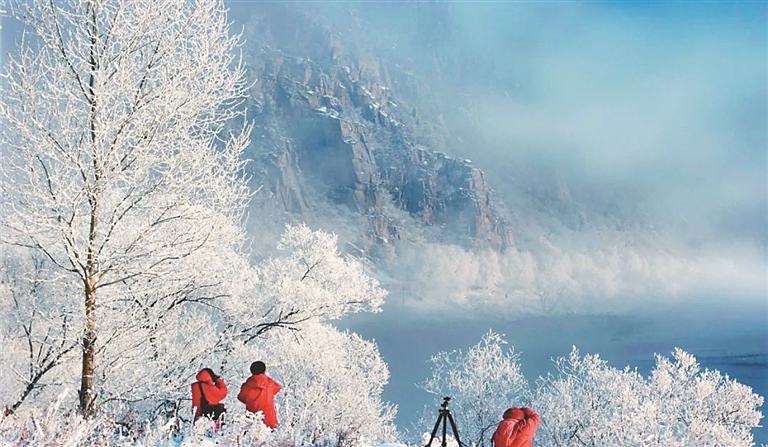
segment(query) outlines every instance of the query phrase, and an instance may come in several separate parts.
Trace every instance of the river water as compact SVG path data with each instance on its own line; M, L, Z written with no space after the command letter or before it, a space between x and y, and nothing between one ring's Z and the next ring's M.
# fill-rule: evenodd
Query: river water
M491 329L502 334L520 355L520 367L530 384L538 377L553 371L551 358L567 355L574 344L582 354L598 354L613 367L635 366L645 377L655 365L655 353L670 357L676 346L693 354L704 368L715 369L748 386L763 397L768 396L768 300L760 298L751 300L707 299L705 304L689 302L625 314L500 317L489 311L480 317L477 312L466 312L464 316L416 313L406 305L388 303L383 313L354 315L341 322L340 326L351 330L370 340L375 340L392 376L383 393L384 400L398 405L397 426L414 436L432 428L415 426L425 407L437 410L438 399L414 386L430 375L429 357L441 351L465 350L475 344ZM756 445L768 444L768 428L754 429ZM764 404L761 410L766 415L768 406Z

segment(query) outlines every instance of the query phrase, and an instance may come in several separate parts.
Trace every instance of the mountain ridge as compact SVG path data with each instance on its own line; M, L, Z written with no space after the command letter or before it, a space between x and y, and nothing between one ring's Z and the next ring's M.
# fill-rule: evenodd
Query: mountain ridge
M467 247L487 247L502 250L514 245L512 229L501 206L495 201L483 171L473 166L471 161L449 156L420 128L424 120L417 107L409 104L408 95L418 95L419 82L408 73L370 55L362 55L346 48L328 29L304 13L285 5L269 4L250 9L252 15L245 28L247 43L245 58L252 84L247 110L255 125L249 156L257 161L249 173L257 183L265 184L279 209L302 219L312 219L316 206L344 206L357 215L363 246L388 245L408 237L403 227L422 227L432 240L455 243ZM324 204L314 205L307 198L310 189L315 189L323 199Z

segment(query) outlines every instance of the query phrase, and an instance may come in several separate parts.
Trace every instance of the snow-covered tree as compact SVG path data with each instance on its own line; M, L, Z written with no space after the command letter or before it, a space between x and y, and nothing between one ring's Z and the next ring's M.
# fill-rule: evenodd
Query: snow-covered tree
M235 107L244 95L243 69L232 56L239 38L231 36L221 0L71 0L59 2L32 0L12 3L10 9L28 28L19 52L9 58L0 97L3 149L0 173L2 241L42 253L59 277L78 289L80 316L72 330L80 333L81 364L79 406L84 415L92 414L97 404L112 401L130 401L146 397L140 385L150 380L174 380L173 375L138 376L134 386L123 387L131 377L112 380L112 374L128 372L127 365L147 365L164 358L162 338L184 344L196 337L185 336L183 321L194 317L198 309L182 304L195 303L201 306L222 294L236 294L245 265L239 249L243 240L242 213L248 195L240 155L247 142L248 129L225 134L225 126L240 113ZM37 303L42 309L57 306L48 294Z
M674 352L674 361L658 355L656 366L649 378L644 378L636 370L611 368L597 355L580 356L575 347L568 357L555 360L557 374L540 379L533 405L542 415L542 427L537 438L542 445L571 446L612 446L621 447L678 446L747 447L753 445L753 437L749 430L757 426L762 416L758 409L764 399L753 392L751 388L722 375L717 371L702 370L693 356L679 349Z
M288 225L277 246L279 254L265 260L254 267L254 288L247 293L255 299L229 300L225 303L229 324L225 331L230 338L248 344L267 331L276 328L297 329L300 324L311 319L326 321L339 318L349 313L364 311L379 312L387 292L380 287L378 281L365 273L362 263L352 257L341 255L338 246L338 238L335 234L311 230L307 225Z
M611 367L597 355L580 355L575 346L569 356L554 359L555 373L539 378L535 390L531 391L519 370L517 353L503 349L504 339L491 331L466 353L441 353L433 358L433 377L419 386L438 396L450 396L452 410L462 441L468 445L489 445L489 438L506 407L529 405L541 415L542 422L535 439L536 445L556 447L624 447L677 446L747 447L754 445L751 430L759 425L762 415L758 409L765 400L750 388L716 371L702 370L693 356L679 349L675 350L672 359L657 355L655 368L647 378L631 368L618 369ZM422 421L426 427L430 421Z
M736 447L752 445L753 437L750 431L758 425L763 415L757 409L764 403L764 398L753 392L752 388L736 381L716 370L702 369L694 356L677 348L673 354L672 359L657 355L655 367L648 381L650 400L657 403L658 409L655 419L674 440L681 445L731 446Z
M650 436L653 425L650 417L652 410L641 397L644 381L641 375L635 371L627 369L621 370L608 367L605 361L594 355L580 356L575 348L568 357L555 359L555 365L558 375L540 378L534 408L541 414L543 422L536 439L546 445L578 446L582 445L609 446L643 446L643 436Z
M479 342L467 351L442 352L432 357L432 377L419 385L422 389L441 398L445 396L451 397L451 412L459 431L459 437L465 445L486 446L492 445L490 439L504 410L512 406L522 406L530 401L530 391L519 365L519 354L515 353L513 348L505 349L506 341L500 334L490 331Z
M264 337L277 329L292 332L300 332L308 323L334 320L350 313L363 311L380 312L386 293L376 279L366 274L360 261L352 257L343 255L339 252L338 239L335 234L311 230L307 225L286 225L285 230L277 246L277 254L251 267L243 267L247 278L248 288L240 295L218 300L208 313L215 314L214 320L217 326L215 355L209 357L224 369L230 368L229 363L240 361L251 363L243 354L252 349L255 353L261 352Z
M358 446L394 439L394 407L381 401L381 393L388 379L388 370L375 345L354 334L339 331L326 322L352 312L362 310L379 311L385 292L372 277L365 275L360 262L339 253L336 236L300 226L288 226L279 245L285 250L253 267L239 265L250 278L230 276L249 285L244 293L212 297L201 302L179 302L176 312L168 313L149 331L130 321L133 314L115 315L119 324L139 332L138 338L122 337L136 344L123 347L124 357L114 358L102 368L106 373L101 389L138 397L119 414L103 414L96 425L83 425L66 417L57 419L34 406L18 415L17 421L45 419L50 426L35 433L33 443L48 439L48 429L102 432L109 431L107 420L116 420L128 430L142 430L143 418L152 418L162 425L162 416L179 416L169 427L190 422L189 387L196 372L207 366L212 367L224 377L231 389L227 400L229 428L248 431L245 439L237 433L226 433L227 442L261 439L267 429L245 414L245 407L235 400L239 385L249 376L248 367L254 360L265 360L269 373L283 385L283 391L277 395L277 408L282 428L268 438L273 445L337 445ZM29 297L48 296L42 287L34 294L23 289L34 286L33 278L13 282L14 273L32 271L29 267L4 268L0 301L9 316L22 315L13 296L27 296L27 301L18 300L19 304L35 304ZM29 339L22 329L10 324L2 324L2 341L15 348L0 355L0 360L24 374L29 364ZM61 396L70 396L76 384L66 380L68 374L76 377L75 362L58 366L57 385L46 387L45 405L61 405ZM49 334L47 327L29 318L32 333ZM19 397L12 388L1 395L10 402ZM139 342L149 333L153 337L148 343ZM177 411L156 411L164 408Z

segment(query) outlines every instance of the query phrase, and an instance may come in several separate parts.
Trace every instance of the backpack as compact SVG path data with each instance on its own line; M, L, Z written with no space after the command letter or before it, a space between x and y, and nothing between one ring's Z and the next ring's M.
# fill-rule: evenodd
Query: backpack
M201 416L209 418L215 421L220 419L221 414L226 413L226 409L224 405L220 403L216 404L210 404L207 400L205 396L202 388L202 384L198 382L199 387L201 396L200 399L200 404Z

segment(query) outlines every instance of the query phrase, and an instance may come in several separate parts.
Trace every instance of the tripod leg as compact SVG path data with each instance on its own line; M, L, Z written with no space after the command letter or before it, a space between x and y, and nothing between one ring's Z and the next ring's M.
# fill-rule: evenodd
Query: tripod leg
M447 424L445 416L443 419L442 436L442 442L441 446L445 447L447 446L446 437L446 432ZM446 412L446 413L449 419L450 417L450 413Z
M454 436L459 446L460 447L464 446L463 445L460 440L457 428L453 418L451 414L449 412L447 415L451 425Z
M433 440L434 439L438 429L440 423L442 418L444 417L441 411L440 414L431 433L430 439L429 440L425 447L430 447Z

